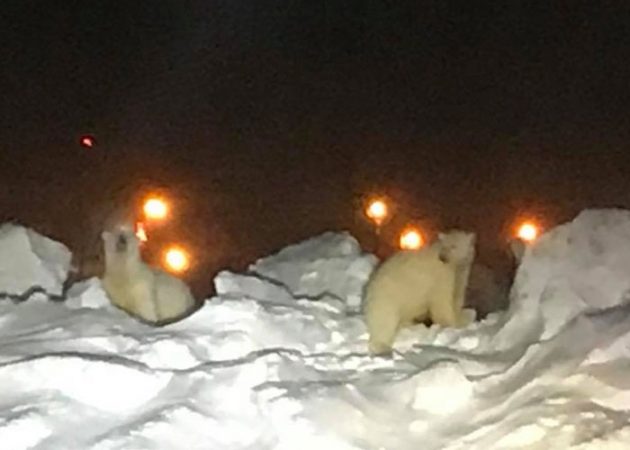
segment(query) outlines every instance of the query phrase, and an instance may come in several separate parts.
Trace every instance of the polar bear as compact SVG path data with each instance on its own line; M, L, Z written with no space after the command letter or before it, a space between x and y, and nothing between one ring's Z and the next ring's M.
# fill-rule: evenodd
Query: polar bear
M149 266L142 261L139 248L139 240L133 231L133 227L125 226L116 227L113 232L107 231L102 232L105 257L105 268L102 280L102 284L107 295L114 305L145 322L158 325L172 322L192 311L195 306L195 300L189 288L183 281L160 270Z
M380 265L374 272L366 285L364 299L364 314L369 334L369 349L372 354L390 353L397 333L401 327L408 326L415 322L430 319L434 323L449 327L461 327L467 325L471 320L463 311L464 299L470 270L475 254L475 234L467 232L455 230L445 233L440 233L437 240L429 246L416 251L400 251Z

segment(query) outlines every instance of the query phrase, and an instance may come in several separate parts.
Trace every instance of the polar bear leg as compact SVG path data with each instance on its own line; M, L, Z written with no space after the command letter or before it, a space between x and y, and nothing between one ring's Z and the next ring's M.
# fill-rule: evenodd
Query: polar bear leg
M369 352L373 355L379 355L391 353L393 344L400 325L399 317L397 313L382 313L375 317L374 314L367 314L367 325L369 333Z
M142 302L138 306L135 312L138 316L147 321L152 322L158 322L160 319L159 315L157 311L156 305L152 303Z
M440 325L444 327L460 328L469 325L474 317L462 310L457 309L454 305L450 304L432 307L431 314L432 322Z
M432 294L431 303L429 309L429 315L433 323L439 324L444 327L461 327L467 325L468 319L462 312L462 307L458 305L458 300L454 298L456 289L452 282L442 282L437 285Z
M457 314L455 313L455 309L452 304L445 304L437 305L437 304L433 306L432 305L430 314L432 322L440 325L444 327L453 327L457 326L458 322Z
M143 282L133 287L133 294L135 302L133 306L133 313L146 321L153 322L157 322L160 318L157 309L154 292L154 285L150 282Z

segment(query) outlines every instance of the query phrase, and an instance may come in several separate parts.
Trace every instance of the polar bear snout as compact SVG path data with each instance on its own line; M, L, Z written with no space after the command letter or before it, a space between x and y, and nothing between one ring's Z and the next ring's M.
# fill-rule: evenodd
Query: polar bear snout
M126 235L122 234L119 234L116 240L116 246L115 244L116 251L122 253L126 252L128 248L129 242Z

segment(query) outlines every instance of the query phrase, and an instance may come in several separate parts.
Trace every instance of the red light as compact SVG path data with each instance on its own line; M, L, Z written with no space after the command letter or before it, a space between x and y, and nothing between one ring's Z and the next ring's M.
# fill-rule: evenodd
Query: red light
M93 136L86 135L81 137L80 142L81 146L85 147L86 148L93 148L95 144L95 140Z

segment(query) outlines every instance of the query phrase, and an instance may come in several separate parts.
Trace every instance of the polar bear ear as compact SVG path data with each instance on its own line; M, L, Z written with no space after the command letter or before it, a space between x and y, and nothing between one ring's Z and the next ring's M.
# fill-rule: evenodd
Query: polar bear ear
M111 233L107 231L103 231L101 234L101 237L103 241L108 241L111 237L112 234Z
M439 232L438 235L438 239L439 241L443 241L446 237L446 233L442 232Z

